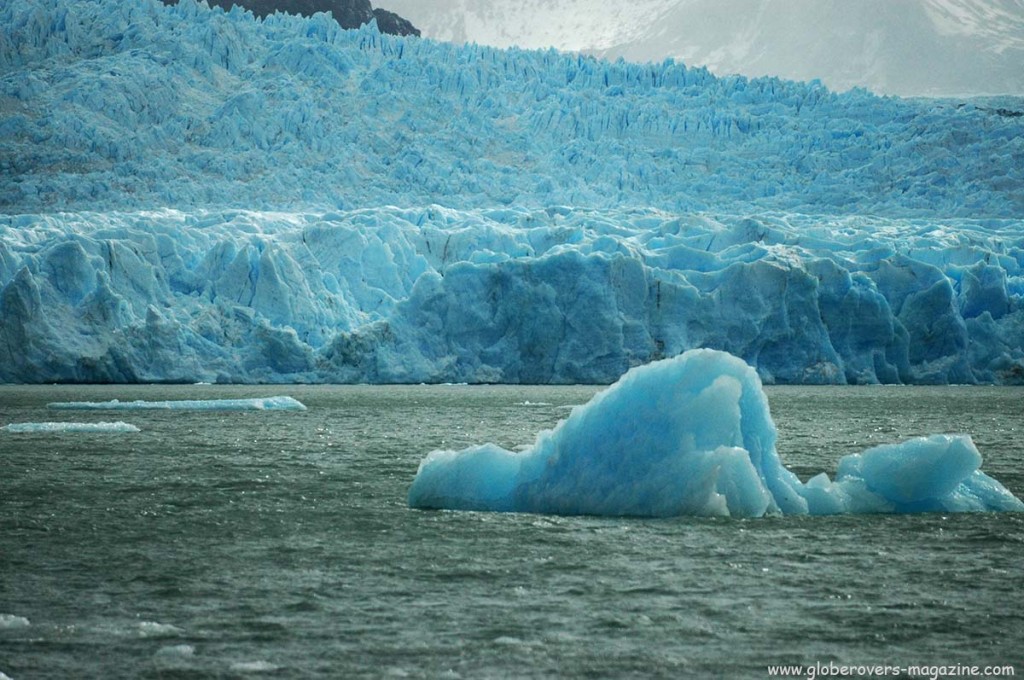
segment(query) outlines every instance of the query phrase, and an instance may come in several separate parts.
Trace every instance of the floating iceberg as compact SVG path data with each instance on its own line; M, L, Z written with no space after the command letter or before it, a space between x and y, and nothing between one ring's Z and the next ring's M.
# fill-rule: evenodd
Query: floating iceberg
M54 402L47 404L48 408L58 410L190 410L223 411L276 410L306 410L306 406L294 398L287 396L278 396L266 398L231 399L151 401L140 400L128 401L113 400L102 402Z
M421 463L408 495L410 507L565 514L661 517L684 515L758 517L768 514L898 513L938 511L1024 510L1024 504L997 481L980 472L981 457L968 435L937 435L879 447L841 458L834 482L823 473L804 483L783 466L775 447L776 431L758 374L743 361L724 352L703 349L634 369L552 430L541 432L531 449L514 453L489 443L460 451L433 451Z
M25 628L29 627L31 625L29 619L24 617L11 614L4 613L0 615L0 630L8 629Z
M119 421L117 422L98 422L94 423L76 422L36 422L14 423L5 426L0 429L13 433L61 433L65 432L86 433L128 433L141 432L137 426Z

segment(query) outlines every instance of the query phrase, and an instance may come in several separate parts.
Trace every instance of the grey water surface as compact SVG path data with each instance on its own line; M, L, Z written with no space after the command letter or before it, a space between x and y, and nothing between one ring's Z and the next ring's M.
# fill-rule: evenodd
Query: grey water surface
M0 433L0 678L241 677L329 678L768 677L769 664L1011 665L1024 674L1024 514L996 514L655 520L419 511L407 509L406 492L421 458L431 450L492 441L509 448L527 444L594 394L598 387L424 386L0 386L0 423L64 420L130 422L141 433ZM932 432L969 432L984 456L984 470L1024 497L1024 388L944 387L769 387L782 457L802 479L834 468L839 456L874 445ZM49 401L241 398L290 394L310 407L306 412L56 412L44 408Z

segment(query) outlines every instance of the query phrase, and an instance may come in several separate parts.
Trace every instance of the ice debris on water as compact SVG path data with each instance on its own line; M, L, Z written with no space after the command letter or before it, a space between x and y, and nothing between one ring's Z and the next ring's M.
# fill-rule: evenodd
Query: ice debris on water
M135 433L141 431L137 426L121 421L115 422L34 422L12 423L0 428L5 431L12 433Z
M29 620L25 617L7 613L2 613L0 616L0 630L9 629L27 628L31 625Z
M835 481L823 473L804 483L784 467L776 450L776 430L758 374L743 361L724 352L702 349L633 369L617 383L578 408L553 429L541 432L531 448L516 453L488 443L459 451L433 451L421 463L408 495L410 507L565 514L662 517L684 515L750 517L778 514L898 513L1024 510L1024 504L997 481L980 471L981 457L968 435L936 435L878 447L840 459Z
M191 658L195 656L195 649L194 645L180 644L160 647L156 653L156 657L167 658Z
M144 401L146 400L122 401L116 399L102 402L50 402L46 407L56 410L179 410L224 411L277 410L293 410L302 411L307 410L305 405L290 396L277 396L266 398L189 400Z

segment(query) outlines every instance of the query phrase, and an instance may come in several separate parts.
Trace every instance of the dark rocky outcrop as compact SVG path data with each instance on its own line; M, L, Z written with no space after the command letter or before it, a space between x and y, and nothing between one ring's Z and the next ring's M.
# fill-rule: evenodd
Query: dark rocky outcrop
M305 16L310 16L319 12L330 12L342 27L348 29L358 28L376 18L379 30L383 33L420 36L420 32L407 20L392 12L373 9L369 0L206 0L210 6L217 6L227 10L233 6L238 5L252 12L259 17L264 17L277 11ZM167 4L176 4L178 0L162 0Z
M391 34L404 36L411 35L419 37L421 32L408 20L393 12L384 9L374 8L373 14L377 21L378 27L381 32Z

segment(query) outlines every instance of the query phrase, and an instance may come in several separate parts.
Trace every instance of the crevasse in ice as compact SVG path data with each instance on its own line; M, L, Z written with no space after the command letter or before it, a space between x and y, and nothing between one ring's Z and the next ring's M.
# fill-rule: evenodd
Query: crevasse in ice
M776 431L757 372L733 356L715 350L695 350L632 370L552 429L540 433L532 447L516 453L489 443L460 451L434 451L422 461L407 496L413 508L659 517L684 515L750 517L777 514L903 513L937 511L1024 510L1024 504L1002 485L979 470L982 458L968 435L936 435L878 447L840 459L835 481L823 473L804 483L784 466L775 448Z

